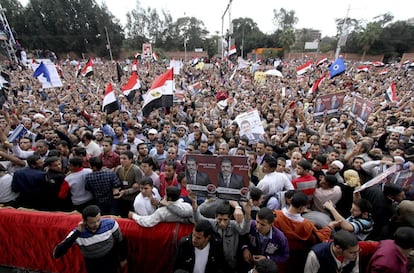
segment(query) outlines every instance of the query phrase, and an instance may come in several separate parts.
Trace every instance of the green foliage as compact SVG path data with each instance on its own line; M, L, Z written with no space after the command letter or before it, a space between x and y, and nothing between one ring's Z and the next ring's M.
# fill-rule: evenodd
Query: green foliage
M109 37L113 54L116 59L120 51L133 52L141 51L142 43L151 42L159 55L161 51L184 51L184 43L190 53L196 48L202 48L208 52L209 56L213 56L218 53L221 38L218 32L210 36L203 22L196 17L183 17L173 20L171 15L164 10L160 12L155 9L142 7L138 0L134 9L127 13L127 22L124 28L105 5L99 5L97 0L29 0L28 6L22 7L19 0L0 0L15 36L26 49L49 49L58 53L70 52L92 54L109 58L107 47L106 29ZM347 25L348 37L346 45L342 48L342 52L366 54L383 54L391 58L400 56L406 52L414 51L414 27L404 22L394 22L391 14L386 13L378 16L369 22L350 18L346 21ZM281 8L273 10L274 18L268 18L274 22L276 31L270 34L264 34L251 18L237 18L233 20L233 34L238 50L243 46L243 51L245 55L256 48L281 48L285 51L289 51L295 43L302 50L304 43L314 39L310 38L311 29L302 29L301 41L295 41L295 26L298 21L294 10L288 10ZM344 19L336 19L338 33L336 37L324 37L320 44L320 52L334 51ZM266 53L269 57L284 53L271 51Z
M105 6L99 6L95 0L30 0L27 6L21 9L21 12L16 13L13 9L6 11L9 23L13 27L23 46L32 49L47 49L58 52L94 53L101 56L109 56L106 46L107 43L106 38L105 27L107 28L114 55L117 56L121 47L123 39L123 31L118 19L115 18ZM9 5L16 1L10 1L3 0L0 4Z

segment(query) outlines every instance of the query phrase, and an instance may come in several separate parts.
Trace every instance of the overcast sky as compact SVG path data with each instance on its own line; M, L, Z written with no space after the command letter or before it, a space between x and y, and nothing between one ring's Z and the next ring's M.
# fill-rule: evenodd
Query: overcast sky
M260 30L266 33L272 33L275 29L272 21L273 17L273 10L283 8L287 10L294 10L299 20L296 28L310 28L322 31L322 36L332 36L336 34L335 18L345 18L349 6L349 17L362 20L370 21L376 16L388 12L392 14L396 20L405 20L414 17L413 10L414 6L413 2L406 0L349 0L345 1L331 0L315 0L311 1L303 0L289 0L285 1L267 0L248 1L246 0L233 0L231 7L231 18L248 17L252 19L257 23ZM193 16L203 21L207 29L213 34L217 31L221 34L222 16L229 2L228 0L140 0L141 5L145 8L150 7L159 10L164 9L170 12L174 20L180 17L187 16ZM99 3L106 2L109 9L123 24L127 21L125 14L136 7L136 1L132 0L95 0ZM227 13L224 20L224 32L228 27L229 18ZM28 0L20 0L23 4L28 2Z

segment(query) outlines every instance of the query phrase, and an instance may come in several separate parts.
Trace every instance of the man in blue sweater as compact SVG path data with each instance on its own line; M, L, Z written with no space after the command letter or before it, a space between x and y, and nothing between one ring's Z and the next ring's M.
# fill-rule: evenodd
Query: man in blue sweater
M358 241L354 234L344 230L339 230L334 236L333 242L323 242L313 246L307 257L304 273L327 273L332 272L351 273L355 273L359 272L359 248Z
M101 213L99 207L95 205L89 205L82 212L82 220L75 229L71 231L67 237L60 243L56 246L53 252L53 258L61 258L75 243L79 246L85 260L86 269L88 273L117 273L119 267L124 268L127 263L127 248L118 224L114 219L101 219Z

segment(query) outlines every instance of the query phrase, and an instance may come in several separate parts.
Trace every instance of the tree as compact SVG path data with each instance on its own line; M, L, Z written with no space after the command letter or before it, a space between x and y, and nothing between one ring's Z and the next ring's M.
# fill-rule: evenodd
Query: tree
M15 29L21 39L24 46L33 49L48 49L57 52L68 52L73 51L79 54L87 52L92 52L106 55L106 47L105 26L107 29L116 55L119 51L118 48L121 48L123 37L123 32L118 20L113 16L105 6L100 7L94 0L30 0L28 4L22 11L21 16L18 20L24 23Z
M283 47L283 51L289 51L291 46L295 43L295 37L294 30L292 29L288 29L281 32L279 39L279 42L282 47Z
M275 8L273 11L274 15L274 19L273 20L277 30L280 29L278 30L286 31L290 29L293 29L297 22L298 22L298 18L295 15L295 11L293 10L288 11L283 8L281 8L278 12Z
M361 57L363 61L364 59L366 54L370 49L373 44L379 37L382 31L381 24L377 22L369 22L363 32L360 32L358 36L358 42L360 43L363 53L362 57Z
M251 52L255 48L260 47L264 47L265 43L265 35L261 32L256 23L250 18L237 18L232 21L233 25L233 37L235 40L236 46L240 49L242 45L244 53Z

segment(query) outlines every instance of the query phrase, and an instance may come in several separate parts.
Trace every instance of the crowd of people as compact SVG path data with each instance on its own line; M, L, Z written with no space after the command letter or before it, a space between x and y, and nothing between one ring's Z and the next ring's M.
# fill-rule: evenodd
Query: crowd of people
M179 243L174 264L174 272L363 272L412 272L414 266L410 259L414 245L414 211L412 175L414 168L414 96L413 72L407 65L388 64L384 73L384 67L372 67L369 72L357 73L358 63L348 61L345 73L323 81L316 92L309 92L314 82L329 69L325 64L316 66L300 77L296 75L296 68L302 61L286 61L280 65L284 78L271 76L259 80L255 78L251 68L236 70L234 65L214 60L204 60L212 64L203 70L186 63L174 77L175 88L185 95L171 107L154 109L148 117L142 115L143 97L156 77L167 70L166 62L141 62L138 71L141 87L132 103L119 90L129 77L127 72L117 82L117 71L113 62L94 64L92 77L77 77L77 68L68 61L60 62L63 87L44 89L29 69L15 69L5 64L2 70L8 75L7 98L1 110L0 123L0 205L51 211L85 211L83 222L55 251L56 257L61 256L76 240L89 263L88 272L96 272L94 257L102 262L109 252L99 255L96 249L85 243L88 236L95 236L101 222L115 229L116 239L122 242L122 236L116 223L101 220L100 215L115 215L131 219L141 226L152 227L161 222L195 223L193 232ZM206 156L243 156L248 163L249 202L197 196L187 188L187 181L195 179L208 181L208 177L189 177L186 163L191 170L193 162L190 156L200 154ZM345 91L345 98L334 115L313 116L317 96ZM241 135L236 116L252 110L258 110L265 134ZM350 115L353 99L357 96L370 100L374 107L364 123L357 122ZM113 84L120 107L115 113L108 114L102 111L103 91L109 82ZM362 266L359 259L360 244L369 241L380 241L379 246L367 264ZM398 171L409 175L403 184L380 175L392 168L389 178ZM386 101L386 91L391 81L396 86L397 100ZM269 67L255 65L255 69L262 70Z

